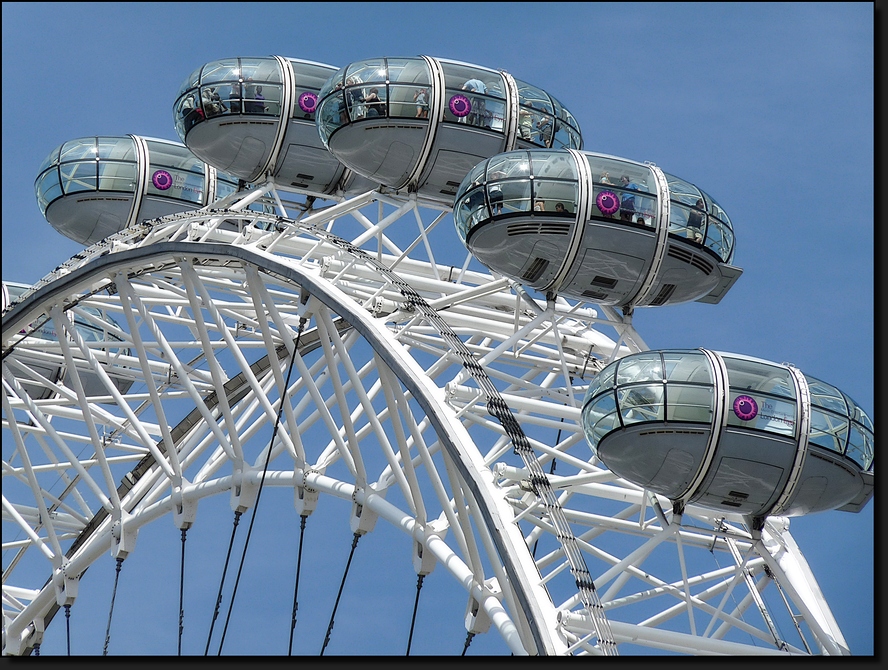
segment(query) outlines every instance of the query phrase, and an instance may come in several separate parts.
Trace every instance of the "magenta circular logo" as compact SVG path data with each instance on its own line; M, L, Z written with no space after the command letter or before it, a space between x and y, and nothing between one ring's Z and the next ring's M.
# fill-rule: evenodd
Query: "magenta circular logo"
M152 176L152 182L155 187L160 190L167 190L172 186L173 180L169 172L162 170L156 170Z
M316 94L312 92L303 92L298 98L298 105L302 111L309 114L314 113L317 107L317 102L318 98Z
M606 190L599 193L596 199L596 204L600 211L606 215L610 215L616 212L620 208L619 200L615 193Z
M741 395L736 397L733 403L733 410L737 417L744 421L748 421L756 417L758 413L758 406L754 398L747 395Z
M449 109L456 117L465 117L470 113L472 105L469 99L462 95L456 94L449 99Z

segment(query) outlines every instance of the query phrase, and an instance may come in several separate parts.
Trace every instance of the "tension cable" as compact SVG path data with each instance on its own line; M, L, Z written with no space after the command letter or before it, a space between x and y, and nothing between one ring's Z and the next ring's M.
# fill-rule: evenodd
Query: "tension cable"
M417 612L420 593L425 575L419 573L418 577L415 600L408 641L407 649L405 655L409 656L414 628Z
M248 529L241 557L223 630L217 655L221 655L222 649L231 615L235 598L247 551L261 496L273 446L281 421L284 405L287 400L287 391L298 350L300 339L307 319L301 317L299 323L292 356L291 357L285 382L281 392L280 403L271 438L268 447L255 502L253 506Z
M232 532L224 566L218 594L205 649L205 656L207 655L216 619L217 619L222 598L222 591L224 583L236 531L242 512L235 509Z
M119 576L122 565L124 559L119 556L116 560L115 578L113 588L108 620L104 645L103 650L103 656L107 656L109 641L110 643L110 630L114 605Z
M64 604L66 621L67 643L67 655L70 656L71 654L70 644L71 640L70 635L70 612L71 604Z
M465 656L467 650L470 645L472 640L475 635L476 634L470 631L467 633L467 637L465 641L463 650L462 651L461 656Z
M187 529L183 528L181 531L181 549L180 572L179 607L178 643L177 655L181 656L182 648L182 638L184 626L184 611L183 606L184 584L185 547Z
M288 656L292 654L293 637L297 619L298 603L297 599L298 593L299 579L301 571L301 563L303 540L306 523L307 515L300 515L300 528L299 545L297 557L297 565L295 579L293 603L291 618L290 633L289 639Z
M361 534L355 532L349 556L333 608L323 644L320 654L322 656L330 640L330 636L334 625L334 618L340 599L353 555Z

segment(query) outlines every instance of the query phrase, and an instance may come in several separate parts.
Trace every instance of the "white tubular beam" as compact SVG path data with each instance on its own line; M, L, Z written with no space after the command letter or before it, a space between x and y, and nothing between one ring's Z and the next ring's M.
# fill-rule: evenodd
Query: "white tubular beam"
M787 592L791 593L793 601L799 606L807 624L815 631L816 637L823 653L830 655L850 655L850 650L809 566L788 530L788 522L779 534L773 520L768 520L762 531L762 538L759 544L761 551L777 580Z
M223 368L216 358L214 350L210 345L210 338L206 322L203 316L196 286L199 280L192 267L187 262L179 261L179 268L187 292L195 327L197 331L205 353L205 358L212 374L215 388L222 389L227 379ZM236 471L242 469L244 464L244 453L227 397L223 392L218 395L219 405L228 434L228 442L234 455L234 465ZM222 323L218 324L220 331L226 330L226 325Z
M339 364L348 356L340 357L330 341L331 332L327 331L331 320L320 317L320 313L326 311L326 307L319 306L314 310L318 325L330 380L333 387L333 393L339 409L339 413L346 439L342 444L341 454L344 460L349 463L355 477L355 485L358 490L364 490L368 484L367 475L355 429L351 411L348 404L347 393L339 373Z
M753 655L780 655L787 656L788 654L775 648L767 648L707 638L620 622L616 620L610 620L611 628L618 643L632 643L676 653L692 655L732 655L736 656ZM561 625L578 634L584 634L593 632L592 622L587 615L570 612L560 611L559 616Z
M245 379L255 394L255 398L259 401L268 419L269 423L273 425L277 420L277 412L268 400L258 381L252 371L238 344L226 326L214 302L209 295L205 286L190 266L183 264L183 274L189 276L190 284L198 291L200 297L216 324L228 350L237 362ZM281 440L292 450L294 446L287 432L283 431L279 435ZM268 350L268 355L274 357L274 347ZM277 370L278 366L275 361L271 367ZM228 407L227 399L223 407Z
M155 340L161 346L165 359L169 361L202 417L213 432L221 447L233 462L238 462L238 457L229 441L222 432L221 428L216 420L207 409L203 399L170 345L166 340L151 314L135 293L135 289L123 274L117 274L115 280L123 300L127 300L136 308ZM213 382L218 384L217 388L221 388L223 383Z
M57 432L47 418L8 370L3 368L3 378L23 401L28 412L34 420L45 430L47 435L65 456L72 467L96 496L100 503L109 513L113 511L113 506L109 499L101 488L89 474L76 456Z

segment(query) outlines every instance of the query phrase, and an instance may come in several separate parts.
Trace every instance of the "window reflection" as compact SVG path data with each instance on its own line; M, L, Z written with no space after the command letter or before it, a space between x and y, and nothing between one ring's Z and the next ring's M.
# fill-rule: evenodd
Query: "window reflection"
M66 143L53 152L60 155L63 147L67 159L57 166L47 168L35 181L38 204L45 216L47 207L55 200L67 194L89 191L109 191L132 194L139 188L139 170L134 138L128 137L85 138ZM175 199L198 205L206 204L206 165L192 154L185 146L171 142L143 138L148 152L147 181L147 193L166 199ZM237 179L217 171L216 197L220 197L237 189Z
M454 210L454 216L457 230L464 240L473 226L493 216L532 213L544 213L548 215L575 218L578 196L576 169L572 157L564 153L537 151L531 152L515 151L498 155L478 164L466 175L457 193Z
M135 192L137 181L136 167L135 163L123 163L102 161L99 165L99 182L98 186L99 190L114 191L122 191L130 193Z
M649 421L662 421L664 417L664 411L663 396L664 388L662 384L656 385L642 385L619 389L617 393L620 407L620 415L624 425Z
M74 162L76 163L63 164L60 168L61 183L65 194L89 190L95 190L97 187L97 166L95 162Z

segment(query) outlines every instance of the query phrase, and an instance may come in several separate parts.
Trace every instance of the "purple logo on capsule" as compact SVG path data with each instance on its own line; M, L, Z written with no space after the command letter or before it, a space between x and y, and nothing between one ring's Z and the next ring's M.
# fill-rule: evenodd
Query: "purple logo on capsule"
M599 193L596 199L596 204L600 211L606 215L610 215L616 212L620 206L619 200L615 193L607 190Z
M167 190L173 185L173 179L169 172L162 170L156 170L152 176L152 184L159 190Z
M318 98L316 94L312 92L303 92L298 99L298 105L302 111L309 114L314 113L317 107L317 102Z
M744 421L748 421L756 417L759 409L755 399L747 395L740 395L733 401L733 410L737 417Z
M471 112L471 101L463 95L457 94L450 98L449 103L449 109L456 117L465 117Z

